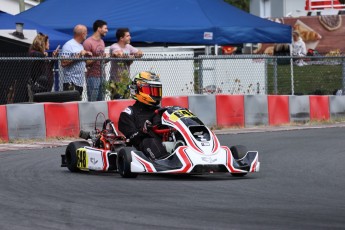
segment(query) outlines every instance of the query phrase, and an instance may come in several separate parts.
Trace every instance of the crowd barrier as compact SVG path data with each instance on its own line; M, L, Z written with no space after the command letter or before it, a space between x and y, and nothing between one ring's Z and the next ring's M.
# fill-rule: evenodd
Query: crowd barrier
M175 105L188 108L204 122L207 126L215 128L234 127L250 127L264 125L274 126L288 124L292 122L306 122L316 120L330 120L345 116L345 96L319 96L315 95L303 96L281 95L227 95L220 94L216 95L198 95L175 97L164 97L162 101L162 106L170 106ZM134 100L128 99L126 100L119 100L96 102L84 102L17 104L0 105L0 139L3 141L12 141L18 139L41 139L61 137L78 137L80 129L89 131L102 126L104 119L108 118L112 120L117 127L120 113L128 106L133 104Z

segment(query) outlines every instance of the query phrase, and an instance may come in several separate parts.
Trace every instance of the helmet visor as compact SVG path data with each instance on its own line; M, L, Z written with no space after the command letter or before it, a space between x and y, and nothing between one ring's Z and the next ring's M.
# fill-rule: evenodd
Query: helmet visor
M162 86L160 85L154 85L144 84L146 85L141 85L140 87L140 91L151 96L156 97L161 97L162 95Z

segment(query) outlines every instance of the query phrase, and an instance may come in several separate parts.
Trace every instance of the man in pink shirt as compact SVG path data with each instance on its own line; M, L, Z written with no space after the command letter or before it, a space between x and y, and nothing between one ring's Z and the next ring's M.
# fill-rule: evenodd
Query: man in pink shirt
M97 60L88 60L86 64L87 68L86 78L87 90L88 101L99 101L103 100L103 89L104 67L102 62ZM96 20L93 25L93 31L94 31L93 35L84 41L83 45L85 50L92 52L92 57L105 57L104 49L105 51L105 44L102 38L105 37L108 31L107 23L102 20Z
M110 53L111 57L124 58L139 58L143 55L142 51L130 45L131 36L128 28L119 28L116 33L116 37L118 41L118 42L110 46ZM131 60L125 61L112 61L111 66L110 73L110 79L114 81L119 83L121 74L128 74L128 77L130 77L130 65L134 62Z

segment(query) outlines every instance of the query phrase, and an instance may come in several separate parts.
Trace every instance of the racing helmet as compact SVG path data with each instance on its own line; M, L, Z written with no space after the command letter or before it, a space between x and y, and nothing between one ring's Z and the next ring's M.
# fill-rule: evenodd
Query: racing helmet
M138 101L151 106L156 106L160 104L162 97L162 84L161 84L159 76L152 72L146 71L137 74L134 78L130 87L130 93L132 98Z

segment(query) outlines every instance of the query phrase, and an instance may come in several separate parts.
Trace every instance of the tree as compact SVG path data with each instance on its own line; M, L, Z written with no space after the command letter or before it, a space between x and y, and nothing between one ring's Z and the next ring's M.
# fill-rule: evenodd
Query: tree
M249 12L250 8L250 0L223 0L226 2L238 8L239 8L244 11Z

